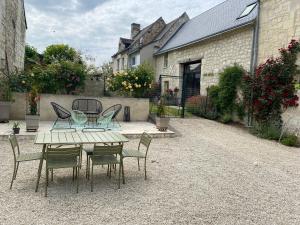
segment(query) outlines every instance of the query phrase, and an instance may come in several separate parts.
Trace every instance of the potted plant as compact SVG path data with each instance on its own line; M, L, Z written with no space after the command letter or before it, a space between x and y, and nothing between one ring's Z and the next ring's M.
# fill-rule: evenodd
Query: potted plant
M17 121L15 121L13 125L13 133L15 134L19 134L20 130L20 125L19 127L20 123Z
M3 76L3 77L0 77L0 122L8 122L10 117L10 113L12 97L12 92L10 87L9 82L7 78ZM1 73L0 75L1 76Z
M39 122L40 118L39 111L39 105L40 97L38 91L39 90L35 87L32 87L31 91L28 93L27 98L27 111L25 116L26 126L26 130L29 131L37 131L39 127Z
M157 129L160 131L166 131L168 128L169 123L170 119L169 117L166 117L165 112L165 107L162 100L160 100L158 105L157 108L156 125Z

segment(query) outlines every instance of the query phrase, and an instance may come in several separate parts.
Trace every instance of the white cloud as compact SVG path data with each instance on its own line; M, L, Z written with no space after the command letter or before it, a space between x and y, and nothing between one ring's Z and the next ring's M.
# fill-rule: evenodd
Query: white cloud
M143 28L161 16L168 22L177 17L186 11L191 18L197 15L223 1L224 0L165 0L157 1L145 0L141 1L135 0L105 0L101 1L97 0L63 0L46 0L42 1L38 0L26 0L25 2L28 27L27 34L27 42L31 45L37 47L39 51L43 51L47 45L58 43L65 43L79 50L84 54L94 56L98 65L110 60L112 55L117 51L118 41L119 37L130 37L130 23L135 22L140 23Z

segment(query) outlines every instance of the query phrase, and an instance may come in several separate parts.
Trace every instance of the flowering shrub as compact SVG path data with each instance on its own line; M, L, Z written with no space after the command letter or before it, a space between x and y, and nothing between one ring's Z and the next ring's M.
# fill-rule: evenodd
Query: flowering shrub
M110 91L118 92L119 93L126 96L131 96L139 98L143 97L147 97L151 88L151 86L153 79L153 70L148 65L144 64L141 65L134 69L127 70L123 72L118 72L107 79L107 86Z
M288 107L298 106L298 97L295 93L295 89L294 78L297 72L297 65L295 64L297 59L297 53L300 52L300 46L298 41L292 40L287 48L280 49L280 57L276 58L271 58L257 68L254 76L246 74L243 79L244 103L248 111L252 112L255 120L258 124L266 126L273 124L280 128L281 126L281 115L284 109Z

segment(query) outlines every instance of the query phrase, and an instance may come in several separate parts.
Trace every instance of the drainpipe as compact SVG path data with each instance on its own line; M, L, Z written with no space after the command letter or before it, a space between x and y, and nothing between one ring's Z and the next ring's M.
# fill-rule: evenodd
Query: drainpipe
M255 74L255 68L257 67L258 55L258 45L259 39L260 13L260 0L258 0L257 3L258 11L256 19L254 24L255 24L253 35L252 44L251 58L250 71L251 76L254 76ZM253 124L253 118L252 109L250 109L250 111L248 114L248 120L247 124L250 128ZM251 100L250 100L252 103L253 92L251 92Z

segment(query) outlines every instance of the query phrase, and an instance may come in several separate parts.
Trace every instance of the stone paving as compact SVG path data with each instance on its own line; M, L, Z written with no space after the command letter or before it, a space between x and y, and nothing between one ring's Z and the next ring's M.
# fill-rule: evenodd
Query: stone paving
M182 134L174 138L166 138L154 139L150 148L148 161L148 180L144 180L143 171L137 171L137 161L133 159L126 159L124 163L125 167L126 184L117 189L117 180L115 174L110 180L106 175L106 169L99 167L95 169L95 179L94 192L90 193L90 183L84 178L85 168L85 161L81 170L79 191L77 195L75 185L72 181L72 171L67 169L57 170L54 174L54 181L50 182L47 199L44 195L45 173L43 169L39 193L34 192L38 163L32 162L20 164L20 170L12 190L9 190L9 184L12 173L13 165L11 149L7 141L0 141L0 224L140 224L170 224L249 225L300 225L300 149L287 147L272 141L264 140L253 136L243 129L203 119L172 119L171 125ZM32 140L21 140L22 151L41 151L38 147L33 145ZM134 148L139 143L137 139L131 139L125 148Z

